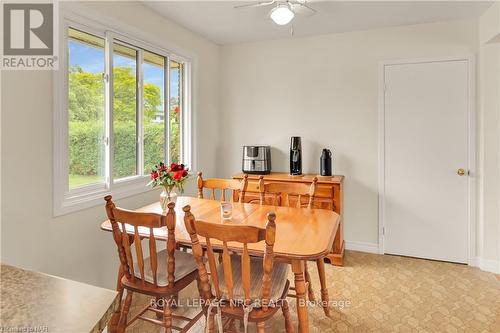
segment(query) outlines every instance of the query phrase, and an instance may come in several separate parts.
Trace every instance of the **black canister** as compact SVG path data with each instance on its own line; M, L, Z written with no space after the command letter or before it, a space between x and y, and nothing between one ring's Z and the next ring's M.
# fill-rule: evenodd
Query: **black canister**
M323 148L322 153L320 160L320 175L323 176L332 176L332 154L330 150L328 149L324 149Z
M302 161L301 142L301 138L299 137L291 137L290 152L290 175L301 175L302 173Z

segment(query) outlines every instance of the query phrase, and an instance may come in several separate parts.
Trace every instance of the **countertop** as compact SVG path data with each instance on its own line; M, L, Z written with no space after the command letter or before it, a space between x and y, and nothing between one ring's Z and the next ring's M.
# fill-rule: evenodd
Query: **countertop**
M0 282L1 295L0 306L0 331L7 332L54 332L77 333L90 332L94 333L101 332L106 326L108 321L119 302L118 292L82 283L45 274L26 270L11 266L2 264Z

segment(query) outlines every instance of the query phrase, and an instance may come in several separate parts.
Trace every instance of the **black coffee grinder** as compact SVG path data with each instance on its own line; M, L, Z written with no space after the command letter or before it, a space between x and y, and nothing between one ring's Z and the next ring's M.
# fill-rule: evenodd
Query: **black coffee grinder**
M290 175L301 175L302 173L302 163L301 142L301 138L299 137L291 137L290 152Z

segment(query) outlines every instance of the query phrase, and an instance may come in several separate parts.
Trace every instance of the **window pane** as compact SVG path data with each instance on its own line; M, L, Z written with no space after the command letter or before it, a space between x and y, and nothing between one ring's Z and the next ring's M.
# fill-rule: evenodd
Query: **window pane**
M69 188L72 189L91 184L104 183L105 177L105 146L104 142L105 132L105 97L103 77L105 65L104 39L69 28L68 33L68 121L68 136Z
M180 163L181 153L181 112L183 112L183 99L182 101L183 94L182 90L183 82L183 65L174 61L170 61L170 99L169 122L170 159L170 161L176 163Z
M113 43L113 136L114 140L113 151L113 177L117 179L137 175L137 68L137 50L121 44Z
M143 76L144 86L143 90L144 110L144 173L149 175L154 166L165 159L165 142L164 137L165 129L164 92L165 82L165 58L150 52L144 51Z

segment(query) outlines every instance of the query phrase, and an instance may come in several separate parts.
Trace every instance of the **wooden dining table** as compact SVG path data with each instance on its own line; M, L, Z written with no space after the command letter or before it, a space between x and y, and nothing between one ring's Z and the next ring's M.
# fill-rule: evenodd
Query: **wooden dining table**
M338 214L330 210L260 205L244 203L233 203L231 220L221 220L220 201L183 196L177 198L175 209L176 217L175 237L177 244L188 248L192 243L184 224L184 213L181 208L189 204L195 219L213 223L225 223L255 226L264 228L267 221L266 215L270 212L276 212L276 238L274 248L274 254L276 259L290 264L294 275L294 283L297 299L298 332L309 332L309 324L306 297L306 288L304 276L305 261L321 259L330 252L339 223L340 219ZM265 246L264 242L248 244L248 251L255 256L263 256ZM162 213L161 205L157 202L141 208L136 211ZM167 226L153 230L158 240L167 240ZM102 223L101 228L106 231L112 231L111 223L108 219ZM149 229L139 229L139 233L145 238L149 238ZM228 247L235 251L241 250L241 245L228 243ZM127 233L133 234L135 229L127 227ZM200 243L205 246L204 239L200 237Z

